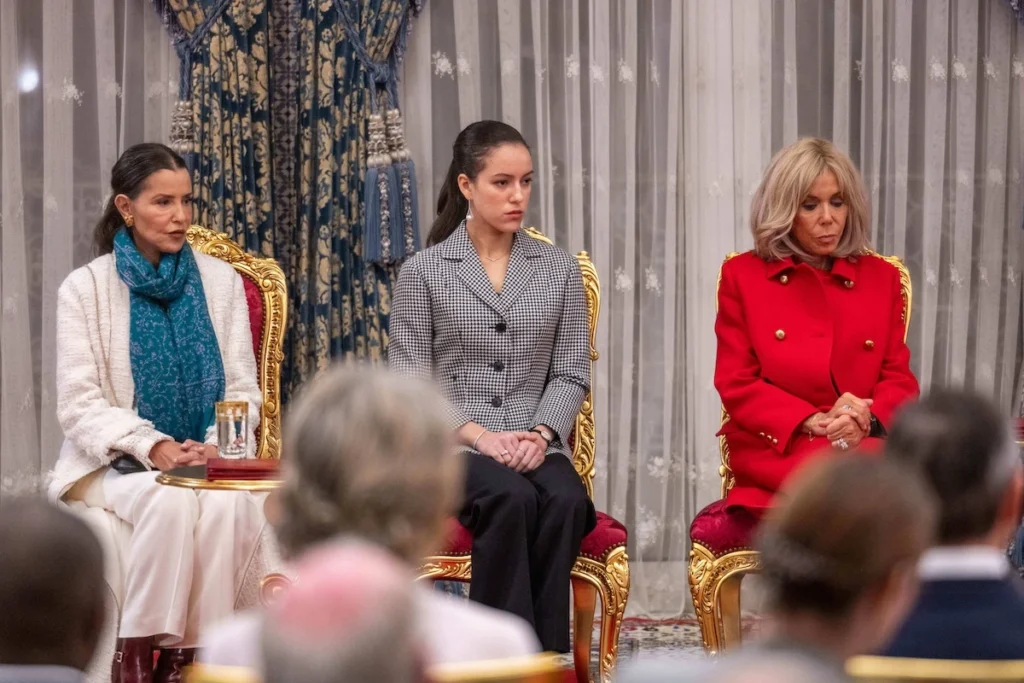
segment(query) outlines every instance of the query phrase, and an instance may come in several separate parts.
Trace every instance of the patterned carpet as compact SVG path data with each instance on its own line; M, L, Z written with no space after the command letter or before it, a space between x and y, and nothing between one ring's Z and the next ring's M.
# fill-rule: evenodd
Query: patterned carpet
M704 658L699 629L695 619L656 620L635 618L626 618L620 631L619 646L619 659L620 665L630 661L655 657L677 660L691 660ZM591 655L591 667L592 675L596 675L598 664L599 626L596 622ZM572 667L572 655L564 655L567 666Z
M683 619L659 620L636 618L626 618L620 632L618 667L627 666L632 662L651 658L670 659L674 661L696 661L705 659L699 628L694 618ZM595 623L590 668L592 680L597 680L599 631ZM751 617L743 619L743 629L746 638L757 630L757 617ZM566 681L575 681L574 677L567 673L573 669L572 655L562 655L567 671Z
M619 666L638 659L665 658L682 661L689 660L700 660L705 657L698 625L694 618L660 620L639 618L626 618L621 628L619 642ZM598 669L600 614L596 614L591 654L591 676L596 677ZM463 584L444 582L436 582L437 589L455 595L465 597L468 592ZM743 630L747 635L756 630L758 621L756 617L744 617ZM567 669L572 669L572 655L562 655Z

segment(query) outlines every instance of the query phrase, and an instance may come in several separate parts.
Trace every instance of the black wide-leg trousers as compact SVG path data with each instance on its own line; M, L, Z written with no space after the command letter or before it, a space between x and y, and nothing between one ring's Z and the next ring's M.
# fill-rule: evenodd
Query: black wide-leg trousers
M579 552L582 539L596 525L596 514L582 481L568 458L558 453L549 453L542 464L533 472L519 473L483 454L467 452L465 499L459 515L459 522L471 531L473 537L470 599L520 616L533 625L544 650L564 653L570 651L569 630L570 572Z

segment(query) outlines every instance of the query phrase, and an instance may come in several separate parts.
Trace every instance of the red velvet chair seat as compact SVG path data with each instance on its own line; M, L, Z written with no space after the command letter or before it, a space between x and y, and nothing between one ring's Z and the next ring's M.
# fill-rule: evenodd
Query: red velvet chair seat
M242 275L245 294L248 309L255 356L258 364L260 357L260 349L263 336L264 317L262 293L257 284L249 277Z
M751 549L754 533L758 520L755 516L741 508L727 509L725 500L719 500L710 504L700 511L691 524L690 531L691 540L703 546L717 557L736 551Z
M626 545L627 537L627 530L621 523L602 512L597 512L597 523L593 531L583 538L580 555L598 561L603 560L612 549ZM441 554L448 556L470 555L472 547L472 536L470 531L463 526L455 518L450 518L447 522L447 546Z

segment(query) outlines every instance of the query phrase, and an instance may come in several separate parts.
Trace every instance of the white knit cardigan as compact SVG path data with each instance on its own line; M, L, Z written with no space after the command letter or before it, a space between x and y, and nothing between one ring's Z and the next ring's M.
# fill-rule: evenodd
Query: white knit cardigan
M57 304L57 360L56 365L57 417L66 437L58 460L50 475L49 494L53 499L61 498L76 481L111 462L120 453L133 455L148 468L154 468L148 454L155 443L172 438L157 431L151 422L140 417L135 408L135 398L129 348L130 310L129 290L117 274L114 255L107 254L72 272L59 288ZM212 323L221 352L225 375L225 400L244 400L249 402L249 425L252 430L258 425L261 396L243 281L231 265L212 257L195 253ZM216 444L216 428L208 429L205 443ZM249 458L256 451L255 439L249 438Z

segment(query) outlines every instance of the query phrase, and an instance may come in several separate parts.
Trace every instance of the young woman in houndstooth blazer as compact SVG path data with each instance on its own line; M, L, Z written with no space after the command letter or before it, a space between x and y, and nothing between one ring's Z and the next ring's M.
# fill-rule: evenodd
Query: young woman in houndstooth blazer
M595 525L595 511L571 462L568 440L591 380L586 305L579 265L567 252L522 234L519 229L531 195L532 163L529 148L517 130L497 121L480 121L461 131L453 146L453 159L438 201L438 215L428 238L428 248L411 258L402 268L393 296L388 362L395 371L435 378L448 402L450 423L467 459L465 496L458 520L473 533L471 599L520 615L534 626L545 651L569 652L569 577L583 537Z

